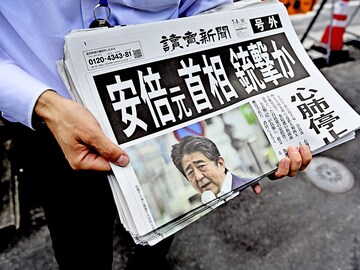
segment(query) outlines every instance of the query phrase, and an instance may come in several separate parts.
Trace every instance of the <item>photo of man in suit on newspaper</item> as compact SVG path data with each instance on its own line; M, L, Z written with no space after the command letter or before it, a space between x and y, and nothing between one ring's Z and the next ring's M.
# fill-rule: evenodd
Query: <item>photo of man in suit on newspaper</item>
M252 179L246 178L242 178L231 173L229 171L226 167L224 158L220 153L215 143L206 137L198 136L186 136L178 143L172 146L171 156L174 164L177 168L187 179L199 194L205 195L209 198L219 197L247 183ZM208 199L202 198L203 203L210 200ZM209 190L213 195L209 195Z

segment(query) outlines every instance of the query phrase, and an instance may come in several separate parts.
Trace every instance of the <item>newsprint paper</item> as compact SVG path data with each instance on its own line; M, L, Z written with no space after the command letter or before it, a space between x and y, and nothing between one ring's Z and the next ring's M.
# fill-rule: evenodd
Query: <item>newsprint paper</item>
M73 31L65 37L64 59L57 63L59 71L75 100L85 105L94 115L109 138L125 150L130 156L130 165L124 168L113 166L109 179L122 223L137 243L153 245L190 224L237 195L243 190L275 170L280 159L286 155L288 146L308 144L314 154L354 138L355 132L360 127L360 117L338 94L314 65L303 48L292 26L284 5L278 1L262 2L238 5L191 17L159 22L82 31ZM205 138L213 144L221 156L213 161L206 151L214 148L209 146L197 147ZM187 143L195 140L199 141L188 147L184 156L179 155L179 142ZM179 166L175 166L177 158Z

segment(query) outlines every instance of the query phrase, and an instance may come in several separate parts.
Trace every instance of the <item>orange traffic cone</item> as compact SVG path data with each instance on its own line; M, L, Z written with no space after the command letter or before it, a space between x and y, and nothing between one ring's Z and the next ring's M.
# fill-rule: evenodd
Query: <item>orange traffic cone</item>
M338 0L335 5L334 8L333 14L332 21L331 25L327 26L321 40L322 43L327 44L329 40L329 35L331 36L330 49L330 50L334 51L338 51L342 50L343 44L343 37L347 23L347 19L349 12L349 0ZM330 28L331 30L331 35L330 32Z

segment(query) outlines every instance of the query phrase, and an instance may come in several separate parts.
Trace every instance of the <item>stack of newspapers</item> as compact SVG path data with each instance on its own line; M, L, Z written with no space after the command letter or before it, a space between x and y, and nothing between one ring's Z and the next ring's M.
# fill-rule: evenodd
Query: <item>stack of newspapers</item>
M294 30L284 5L277 1L247 1L238 4L196 16L146 24L73 31L65 37L64 58L57 63L59 73L74 99L89 109L98 120L106 135L129 154L131 164L124 168L113 165L109 179L121 221L137 243L153 245L202 217L274 171L280 159L287 155L289 145L299 146L305 143L316 154L354 138L355 132L360 127L360 117L338 94L315 66L305 51Z

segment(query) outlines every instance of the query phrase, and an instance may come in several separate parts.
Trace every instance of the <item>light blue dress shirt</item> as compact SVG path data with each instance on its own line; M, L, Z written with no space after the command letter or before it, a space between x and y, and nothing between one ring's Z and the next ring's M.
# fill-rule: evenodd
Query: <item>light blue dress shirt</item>
M55 65L56 61L62 58L64 41L64 37L70 30L83 28L87 28L93 19L93 9L99 0L38 0L34 1L24 0L0 0L0 110L5 118L14 122L19 122L31 128L31 120L34 106L39 96L47 89L53 89L63 96L71 98L60 78ZM108 0L112 13L110 24L115 25L123 25L136 24L194 15L201 12L222 4L231 3L233 0Z

